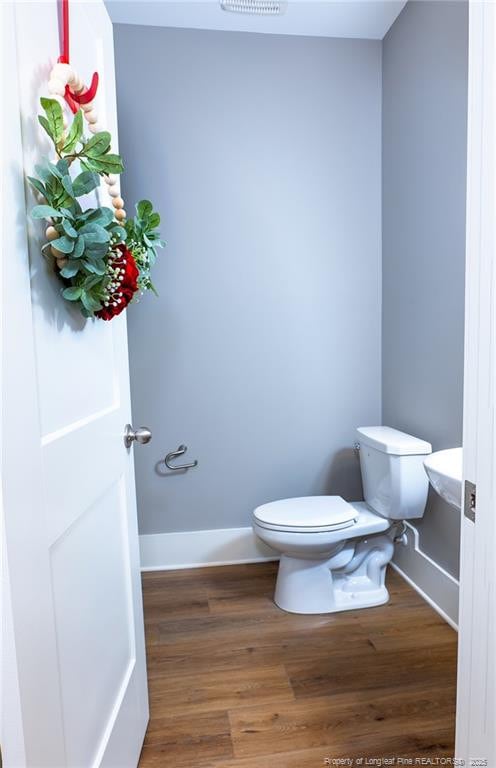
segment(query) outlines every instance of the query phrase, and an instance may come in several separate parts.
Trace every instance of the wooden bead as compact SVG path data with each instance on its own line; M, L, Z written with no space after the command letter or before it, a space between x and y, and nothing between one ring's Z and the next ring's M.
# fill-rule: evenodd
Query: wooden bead
M124 209L123 208L121 209L117 209L115 212L115 218L119 221L124 221L126 217L126 213Z
M96 124L98 120L98 116L96 110L93 109L85 113L85 117L88 123L92 124Z
M120 196L120 192L119 188L117 184L112 184L112 185L108 187L108 192L111 197L116 198Z
M57 263L57 266L61 269L67 264L68 260L66 257L60 257L56 259Z
M48 91L50 95L57 94L63 96L65 92L65 83L58 78L52 77L48 83Z
M78 93L82 91L85 87L84 82L80 75L74 71L72 79L69 83L71 89L74 93Z
M112 199L112 205L117 209L122 209L124 206L124 202L123 198L119 196Z
M46 236L48 241L51 241L59 237L59 234L56 229L52 226L48 226L45 233Z
M55 248L56 247L51 246L50 248L52 256L53 256L57 259L58 258L65 258L65 256L62 252Z

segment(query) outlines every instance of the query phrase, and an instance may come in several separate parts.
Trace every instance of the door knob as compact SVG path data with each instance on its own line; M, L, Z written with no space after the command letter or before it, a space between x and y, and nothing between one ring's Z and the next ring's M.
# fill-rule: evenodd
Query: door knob
M124 437L124 441L127 448L130 448L134 440L135 441L141 444L145 444L149 443L152 438L152 433L148 428L144 427L140 427L134 431L133 427L128 423L125 428Z

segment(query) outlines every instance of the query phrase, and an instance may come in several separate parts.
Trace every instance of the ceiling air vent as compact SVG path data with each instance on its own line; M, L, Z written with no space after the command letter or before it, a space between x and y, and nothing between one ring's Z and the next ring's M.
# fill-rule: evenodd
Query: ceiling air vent
M287 4L287 0L221 0L220 4L222 9L226 11L245 14L260 15L280 15L285 12Z

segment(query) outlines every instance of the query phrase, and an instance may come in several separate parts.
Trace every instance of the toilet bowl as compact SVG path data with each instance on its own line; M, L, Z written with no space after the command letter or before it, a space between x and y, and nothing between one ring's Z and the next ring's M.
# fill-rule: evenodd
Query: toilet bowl
M421 517L424 512L428 489L428 481L423 468L423 458L432 451L429 443L388 427L367 427L358 429L361 469L365 501L348 502L339 496L313 496L278 500L257 507L252 515L255 535L281 554L274 599L276 604L285 611L304 614L325 613L376 606L387 602L389 597L385 582L386 567L394 555L394 536L401 520Z

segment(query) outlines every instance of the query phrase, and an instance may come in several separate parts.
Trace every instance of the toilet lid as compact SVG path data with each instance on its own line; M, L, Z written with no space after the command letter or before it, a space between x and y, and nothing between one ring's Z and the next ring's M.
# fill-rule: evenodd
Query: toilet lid
M254 517L257 523L263 527L275 530L282 530L300 532L332 531L352 526L358 518L358 512L340 496L313 496L309 497L292 498L280 500L259 506L254 511Z

